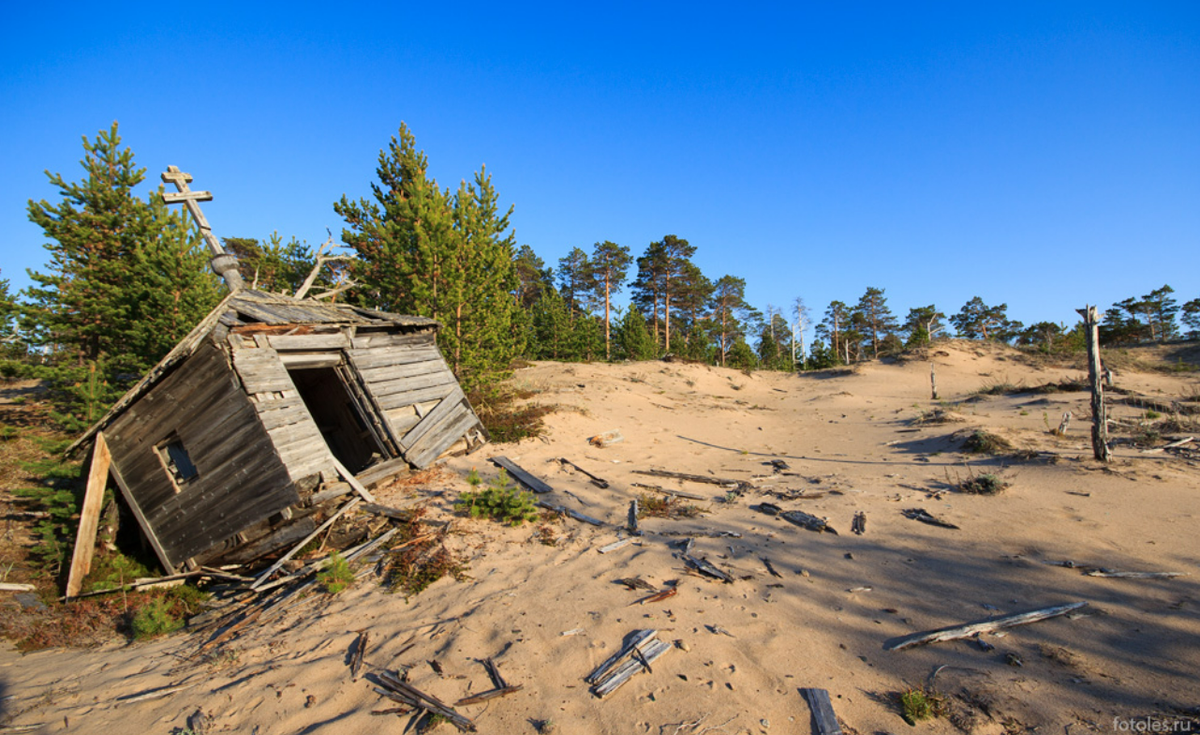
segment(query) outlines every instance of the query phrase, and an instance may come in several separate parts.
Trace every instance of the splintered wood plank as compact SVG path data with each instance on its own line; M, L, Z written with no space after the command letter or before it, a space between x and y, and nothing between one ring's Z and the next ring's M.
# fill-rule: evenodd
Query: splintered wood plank
M975 621L965 624L916 633L891 639L884 643L884 650L900 650L936 642L940 642L972 637L978 634L1015 626L1024 625L1064 615L1087 605L1087 601L1072 603Z
M69 598L78 595L81 589L83 580L90 571L94 553L99 517L112 459L103 432L98 432L96 436L75 545L65 594Z
M455 389L439 403L433 410L428 413L410 430L404 434L399 443L403 451L407 451L414 446L439 424L452 418L456 410L461 407L464 396L460 389Z
M386 398L390 398L393 394L413 392L436 386L457 386L457 382L452 373L447 370L395 380L376 382L366 381L368 388L381 402ZM406 397L403 403L395 403L392 407L396 407L400 405L410 405L418 401Z
M398 345L421 346L434 346L436 342L433 330L426 330L420 332L403 334L370 332L360 332L353 338L352 342L354 349L364 349Z

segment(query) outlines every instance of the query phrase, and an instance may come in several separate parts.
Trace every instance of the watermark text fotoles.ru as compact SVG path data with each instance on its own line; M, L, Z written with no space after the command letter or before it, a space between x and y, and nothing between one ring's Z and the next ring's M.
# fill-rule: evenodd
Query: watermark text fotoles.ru
M1200 733L1200 729L1193 729L1193 721L1189 719L1172 719L1152 717L1132 718L1123 719L1115 716L1113 722L1113 729L1118 732L1133 733L1187 733L1196 732Z

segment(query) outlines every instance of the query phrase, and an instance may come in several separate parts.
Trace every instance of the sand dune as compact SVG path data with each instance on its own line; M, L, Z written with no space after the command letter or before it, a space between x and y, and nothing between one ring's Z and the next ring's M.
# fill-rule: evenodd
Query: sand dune
M400 507L429 503L433 517L454 518L450 543L469 559L469 581L442 580L409 602L366 581L335 597L319 596L236 640L214 661L184 659L196 646L186 633L146 644L20 654L0 650L0 693L15 725L45 723L42 732L173 732L199 707L212 716L214 731L276 733L402 731L407 720L370 715L389 706L365 680L351 681L347 660L358 630L372 631L367 667L409 668L409 683L449 702L492 687L480 661L491 656L520 693L461 709L484 733L589 733L810 732L810 711L798 690L824 687L846 729L866 734L905 728L895 704L896 691L929 681L951 698L950 715L920 726L930 732L998 733L1069 726L1109 730L1114 719L1195 708L1200 659L1200 544L1196 540L1197 463L1184 457L1118 445L1110 467L1091 460L1084 392L976 396L977 390L1002 383L1029 386L1080 379L1079 369L1029 365L1011 350L958 343L932 353L942 401L930 400L929 360L865 364L851 370L802 376L744 372L693 364L566 365L542 362L519 371L513 381L538 393L530 401L558 404L542 437L452 460L430 485L381 490L380 502ZM553 501L607 522L600 529L568 519L552 525L553 547L540 542L532 525L516 528L452 516L452 502L472 467L487 479L497 473L487 457L503 454L554 486ZM883 641L912 632L1071 601L1088 601L1081 613L982 637L994 650L964 640L887 653ZM652 628L676 646L604 701L591 694L583 678L637 629ZM705 496L699 518L641 520L642 537L610 554L596 550L620 537L638 482ZM1124 370L1117 384L1143 394L1169 397L1196 393L1194 376ZM1068 559L1082 565L1191 574L1171 579L1098 578L1042 562ZM736 579L729 585L690 572L679 553L684 532L737 535L695 537L692 555L709 559ZM837 534L812 532L752 508L764 502L826 518ZM998 455L965 455L962 440L978 429L1006 438L1014 450ZM659 603L635 604L643 596L614 581L635 575L661 587L675 580L679 593ZM652 468L746 482L740 495L723 487L635 474ZM961 494L950 487L987 472L1011 485L997 496ZM120 697L172 684L189 687L163 699L119 704ZM919 507L960 527L956 530L923 524L901 514ZM625 441L600 449L586 439L612 429ZM560 456L609 481L607 490L557 460ZM1068 409L1076 418L1066 438L1048 434ZM1145 411L1117 405L1113 416L1133 423ZM857 512L866 516L866 534L850 533ZM930 421L935 410L949 413L951 422Z

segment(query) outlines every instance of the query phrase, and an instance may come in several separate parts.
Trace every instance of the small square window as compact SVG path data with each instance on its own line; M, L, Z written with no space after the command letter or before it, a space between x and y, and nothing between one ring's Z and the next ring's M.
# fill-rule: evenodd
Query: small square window
M175 487L177 492L185 485L198 476L198 471L178 435L172 434L155 448Z

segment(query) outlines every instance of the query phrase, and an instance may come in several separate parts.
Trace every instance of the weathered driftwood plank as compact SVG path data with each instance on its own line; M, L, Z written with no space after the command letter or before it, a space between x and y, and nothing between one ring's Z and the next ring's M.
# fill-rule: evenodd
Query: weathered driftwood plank
M597 519L560 505L556 505L543 500L538 500L536 506L550 510L557 513L564 514L576 520L596 526L603 526L604 522Z
M441 361L441 354L435 346L426 346L393 345L389 346L374 347L369 349L351 349L348 353L355 365L361 369L371 369L396 365L425 362L433 360Z
M901 650L931 643L948 641L971 637L986 632L1033 623L1063 615L1086 606L1088 602L1076 602L980 620L958 625L908 635L890 639L884 643L884 650Z
M383 689L377 688L376 691L394 700L440 715L449 721L460 731L473 733L476 729L472 721L454 710L439 699L414 688L389 671L384 671L379 674L378 680L383 685Z
M696 500L709 500L709 498L701 495L689 493L661 487L662 486L637 483L631 483L632 487L638 488L673 496Z
M401 474L405 474L410 470L407 461L402 458L394 458L374 465L359 473L356 477L362 484L370 489Z
M375 381L364 378L364 382L372 393L380 400L382 406L384 397L397 403L386 407L398 407L402 405L408 405L430 399L425 397L426 389L431 389L439 386L458 385L452 373L448 369L437 372L399 379L382 381ZM408 394L412 394L393 398L397 394Z
M1179 447L1189 443L1195 440L1195 437L1189 436L1162 446L1141 451L1144 454L1160 453L1166 450Z
M385 392L385 386L372 384L369 388L381 410L390 411L411 406L431 400L440 400L458 388L458 384L447 378L448 382L408 391L405 386L401 386L402 389L391 393Z
M933 515L921 508L914 508L901 511L904 516L910 519L916 520L926 524L945 528L959 530L958 526Z
M1176 572L1134 572L1112 571L1098 569L1085 572L1085 576L1107 578L1149 579L1170 578L1181 576L1188 576L1188 573Z
M601 554L606 554L624 547L632 543L633 539L627 536L626 538L618 540L601 547L597 551Z
M267 348L233 349L233 364L247 392L252 394L263 392L294 390L295 387L275 350Z
M637 673L643 670L650 672L652 663L668 651L673 645L656 638L656 630L642 630L635 633L628 644L584 679L592 685L592 693L602 699L612 693Z
M66 589L66 597L70 598L79 594L84 579L90 571L94 553L100 513L112 458L103 432L98 432L95 439L95 444L89 470L84 499Z
M657 477L671 478L694 482L718 485L724 487L733 487L739 489L750 487L749 483L739 480L702 475L698 475L660 470L634 470L633 473Z
M655 639L657 631L653 629L642 629L634 632L622 648L603 662L584 679L586 683L595 684L603 680L606 675L623 659L630 655L633 650Z
M358 369L365 381L372 383L383 383L393 381L407 381L422 376L433 374L441 374L449 370L446 365L441 359L420 362L382 366L374 368Z
M567 459L560 457L558 460L560 463L570 467L588 477L592 484L602 489L609 488L609 482L593 474Z
M816 735L841 735L841 729L834 711L828 691L824 689L814 688L805 688L800 691L808 703L812 712L813 720L813 730Z
M511 477L532 492L540 494L551 492L555 489L542 480L529 473L514 462L504 456L496 456L489 459L494 465L504 468Z
M706 560L694 557L687 553L683 553L682 558L686 562L702 573L720 580L726 583L731 583L735 580L730 575Z
M764 502L750 508L771 516L777 516L795 525L817 532L826 532L838 535L836 530L829 526L827 520L798 510L785 511L777 505Z

